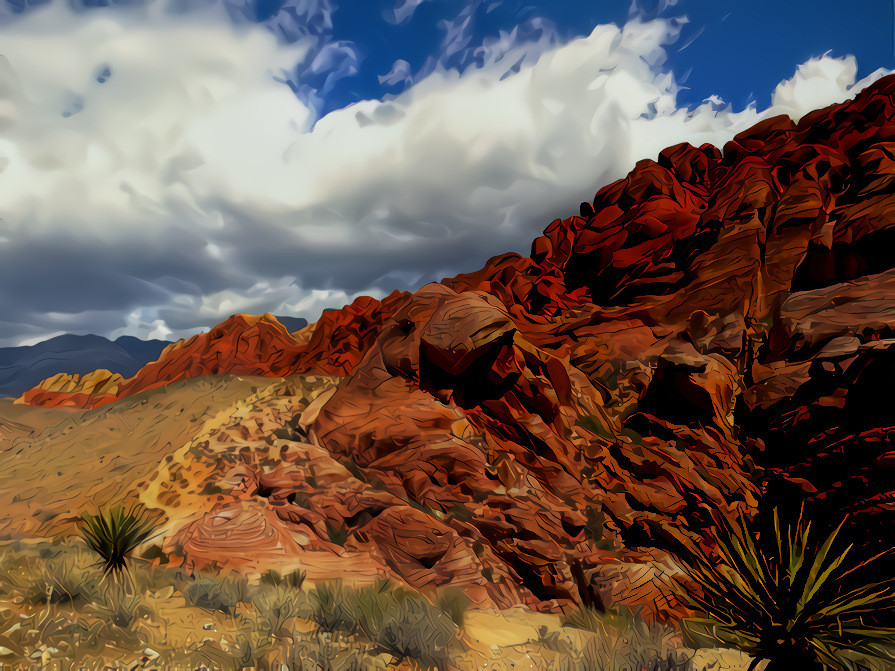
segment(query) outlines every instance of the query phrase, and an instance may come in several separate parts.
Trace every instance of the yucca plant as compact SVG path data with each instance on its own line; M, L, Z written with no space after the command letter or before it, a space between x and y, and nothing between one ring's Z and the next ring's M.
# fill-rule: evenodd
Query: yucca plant
M155 527L148 518L146 510L134 504L128 508L116 506L103 510L98 510L96 514L85 513L81 517L79 532L82 539L102 559L103 575L116 575L127 571L128 560L133 551L152 536Z
M782 526L776 508L773 512L773 531L762 534L754 523L741 516L734 525L719 514L714 515L717 557L699 547L683 563L698 589L681 593L685 604L708 617L687 619L682 622L687 643L693 647L735 647L753 656L751 671L763 660L770 660L765 671L820 670L829 667L843 671L855 668L844 653L856 653L883 660L895 661L895 630L876 626L870 617L895 605L895 592L892 581L867 582L867 567L887 552L866 558L854 557L853 544L845 545L837 541L842 524L818 542L802 511L795 522Z

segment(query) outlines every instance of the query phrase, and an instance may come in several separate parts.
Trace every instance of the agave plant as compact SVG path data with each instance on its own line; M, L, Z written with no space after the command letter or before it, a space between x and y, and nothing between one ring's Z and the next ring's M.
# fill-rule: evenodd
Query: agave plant
M102 561L104 575L121 573L127 570L127 562L132 552L153 535L154 527L148 517L145 509L133 505L129 508L117 506L104 510L98 510L96 514L85 513L81 518L79 533L81 537L90 548L99 555Z
M754 670L762 660L770 660L765 671L822 670L826 666L845 671L855 668L847 654L857 654L895 662L895 630L874 626L871 615L895 607L895 592L892 581L874 582L865 580L868 566L887 553L861 559L854 556L853 546L837 542L842 523L818 543L802 511L795 522L782 527L777 509L773 510L773 532L762 535L755 524L741 516L734 525L719 515L714 515L717 557L704 549L697 549L683 562L698 589L681 593L687 606L707 617L683 620L685 636L692 647L735 647L755 657L749 669Z

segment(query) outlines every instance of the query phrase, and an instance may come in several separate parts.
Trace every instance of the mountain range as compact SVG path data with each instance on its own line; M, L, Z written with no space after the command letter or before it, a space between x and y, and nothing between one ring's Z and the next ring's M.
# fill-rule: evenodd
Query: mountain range
M148 363L157 359L164 348L172 343L159 340L143 340L130 336L122 336L114 340L91 334L85 335L66 334L51 338L34 345L0 348L0 397L17 396L48 378L61 373L81 376L98 369L103 369L129 378ZM295 331L307 326L307 321L301 318L279 316L278 320L291 330Z

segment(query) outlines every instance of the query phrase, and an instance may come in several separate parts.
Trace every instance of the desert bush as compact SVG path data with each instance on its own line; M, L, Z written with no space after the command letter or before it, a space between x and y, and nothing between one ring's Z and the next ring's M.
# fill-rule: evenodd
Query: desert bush
M104 621L121 629L128 629L144 616L149 614L149 610L144 604L141 597L110 583L96 595L94 600L90 605L91 610L98 614Z
M271 585L276 587L280 586L295 590L300 590L306 579L306 572L300 569L298 569L283 575L273 570L266 571L261 578L261 583Z
M456 629L455 625L445 613L433 606L421 596L413 593L396 593L395 598L395 606L386 614L375 642L377 646L401 660L408 658L424 668L446 669L448 663L451 644L455 641Z
M349 591L346 597L349 608L351 609L356 632L364 636L371 641L375 641L380 633L382 625L387 615L394 610L395 600L395 593L389 580L380 579L368 586L362 588Z
M65 546L54 547L54 553L43 558L24 563L17 576L12 578L14 584L18 580L20 586L24 588L26 600L32 603L68 603L87 600L97 591L101 576L91 558L76 548Z
M102 561L104 574L124 572L127 568L127 563L133 551L152 536L154 527L143 508L134 505L127 509L119 506L97 511L96 515L85 513L81 518L79 532L88 547L98 554Z
M758 525L741 516L734 524L716 514L713 535L719 557L702 548L695 548L689 558L682 560L697 590L680 592L682 599L692 608L708 616L683 621L687 642L694 647L735 647L755 657L750 670L764 659L770 660L766 671L824 669L824 665L842 670L855 668L847 653L895 662L895 631L873 625L874 614L895 608L895 592L892 581L877 583L860 579L879 556L861 560L851 556L852 545L843 546L837 539L841 525L822 540L816 540L803 513L787 526L781 525L777 510L773 511L773 532L763 534Z
M321 632L332 633L338 631L353 632L357 626L355 610L347 600L346 591L340 581L318 584L310 595L312 607L311 618Z
M685 668L689 658L680 648L676 632L672 629L660 624L647 622L630 610L603 612L583 606L563 616L563 624L596 634L588 639L580 656L585 668L594 671L624 671L630 669L654 671L671 671Z
M229 615L233 614L237 605L241 603L249 603L251 595L247 578L236 574L231 574L223 576L214 576L202 574L198 574L192 583L187 586L183 592L186 602L190 605L211 611L219 611Z
M286 588L279 587L275 588L270 587L259 591L250 598L259 615L263 627L272 635L278 635L288 620L298 616L301 612L301 604L303 595L299 592Z
M274 643L270 635L270 631L259 625L258 621L243 616L237 619L237 633L234 641L230 646L230 653L237 669L243 669L249 667L258 668L262 659L274 649Z
M436 604L441 611L448 615L451 619L458 627L462 628L465 620L466 612L470 605L471 601L462 588L452 587L447 587L439 594Z
M337 526L326 522L325 525L328 537L329 537L330 541L339 546L344 546L350 535L351 531L344 524Z
M176 591L184 593L188 586L195 580L180 568L159 566L144 562L135 562L131 568L131 574L137 590L142 592L151 591L158 591L172 586Z
M297 639L289 646L285 660L284 665L289 671L362 671L364 667L364 654L357 650L343 648L332 641L331 637L324 635L317 637L313 640L303 639Z
M359 634L374 644L374 649L391 654L399 659L408 659L426 668L444 668L447 662L449 649L456 640L457 627L447 614L418 594L395 588L386 580L380 580L372 585L358 589L346 589L339 583L320 584L311 595L314 605L313 619L321 632L330 633L338 631Z

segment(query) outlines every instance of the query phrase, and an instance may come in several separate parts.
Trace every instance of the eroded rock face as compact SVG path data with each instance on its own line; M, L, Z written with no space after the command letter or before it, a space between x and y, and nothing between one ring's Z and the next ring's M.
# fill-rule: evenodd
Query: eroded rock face
M752 508L758 495L773 496L781 505L807 498L831 513L852 512L856 533L892 523L891 418L893 268L895 263L895 78L888 76L846 103L805 115L797 124L785 116L764 120L723 147L672 146L581 206L581 216L551 223L525 259L513 253L492 259L482 270L380 301L361 299L294 336L266 318L235 318L210 333L174 346L130 380L114 382L94 405L187 376L229 371L272 376L323 372L345 378L325 396L295 404L264 426L289 429L282 445L251 428L252 444L189 448L197 475L185 486L175 484L185 461L160 474L151 498L177 520L171 542L199 564L228 559L227 525L238 525L263 559L363 556L382 570L424 591L454 580L485 602L553 608L572 600L602 599L665 604L656 592L639 588L643 574L655 575L681 531L697 536L710 511ZM208 496L192 499L192 488L212 482L227 492L208 509ZM81 404L84 390L51 385L56 395ZM350 532L343 548L333 541L343 527ZM36 391L26 402L50 402Z
M421 288L385 325L376 344L325 404L309 432L310 439L390 492L424 506L474 551L484 588L495 602L507 604L506 593L533 607L555 607L581 598L580 591L594 589L607 558L624 556L617 552L627 538L648 539L654 545L670 540L667 527L679 525L683 512L709 504L726 508L754 503L754 487L742 474L735 444L718 427L730 428L728 418L732 394L729 368L708 357L691 386L705 391L707 428L695 426L688 435L707 437L702 452L685 455L683 443L670 460L665 440L637 435L606 411L601 393L579 369L525 340L498 301L480 291L459 293L438 284ZM416 550L425 563L442 550ZM587 584L578 584L572 572L579 566ZM442 584L458 578L447 572L441 575ZM718 462L734 466L724 473ZM441 563L432 564L431 581Z
M25 392L16 402L47 407L61 407L94 408L109 402L116 400L120 386L124 379L120 374L116 374L104 369L100 369L84 375L60 373L43 381L36 387Z

